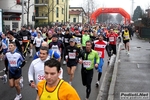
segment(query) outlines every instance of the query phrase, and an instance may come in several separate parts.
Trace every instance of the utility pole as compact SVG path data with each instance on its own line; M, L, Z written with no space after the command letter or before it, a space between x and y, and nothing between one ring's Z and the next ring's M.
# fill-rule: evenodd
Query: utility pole
M27 26L29 26L29 12L30 4L30 0L28 0L28 4L27 11Z
M24 24L24 0L22 0L22 27Z
M134 0L132 0L132 4L131 11L131 17L133 17L133 13L134 5Z
M66 6L65 4L66 10L66 18L64 19L66 19L65 23L67 23L68 18L67 20L68 12L67 14L68 8L68 0L66 0Z
M88 24L89 22L89 11L90 13L89 9L90 11L89 5L90 7L89 0L88 1Z
M65 17L66 13L65 15L66 11L65 8L66 10L65 3L64 1L64 7L63 11L64 17L64 22L63 22L65 25L65 18L66 16Z

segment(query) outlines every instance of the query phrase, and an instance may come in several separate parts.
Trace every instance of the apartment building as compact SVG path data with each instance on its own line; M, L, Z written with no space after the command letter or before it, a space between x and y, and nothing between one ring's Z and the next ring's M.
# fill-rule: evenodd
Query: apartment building
M63 23L68 21L69 15L69 0L35 0L35 23L42 23L40 24L51 22L61 22Z
M10 29L11 31L14 27L16 30L20 30L22 23L22 9L21 0L0 0L0 9L4 10L3 11L3 15L2 17L4 21L5 29ZM32 24L33 20L32 22L32 18L34 11L34 0L29 0L30 2L29 7L29 24ZM25 0L23 1L26 3L23 3L27 5L24 5L24 23L22 24L27 25L27 16L28 0Z

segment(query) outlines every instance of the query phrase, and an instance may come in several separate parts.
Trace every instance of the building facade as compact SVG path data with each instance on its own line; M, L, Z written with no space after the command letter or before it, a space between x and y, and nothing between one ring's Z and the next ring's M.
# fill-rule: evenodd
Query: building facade
M149 17L150 19L150 9L146 9L148 19Z
M39 23L44 24L52 22L61 22L63 23L68 21L69 15L69 0L35 0L35 23Z
M71 23L82 23L83 24L87 22L87 17L85 12L83 8L81 7L69 7L69 18Z
M3 11L3 19L5 27L5 29L9 29L10 30L14 29L19 30L21 29L22 21L21 17L22 18L21 14L22 16L22 9L21 0L0 0L0 9L4 10ZM29 10L29 23L32 24L32 18L34 10L34 0L28 0L30 1ZM27 10L28 6L27 5L28 1L27 0L23 0L27 3L23 3L25 4L23 8L24 8L24 15L23 13L24 17L24 21L23 25L27 25L27 12L28 8Z

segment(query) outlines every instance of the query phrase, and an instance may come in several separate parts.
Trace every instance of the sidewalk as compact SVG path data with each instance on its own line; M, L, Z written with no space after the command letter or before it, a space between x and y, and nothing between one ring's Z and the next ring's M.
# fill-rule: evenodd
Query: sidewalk
M144 40L140 40L135 36L134 35L133 40L130 41L130 55L128 56L125 51L126 50L120 50L120 54L118 60L119 58L118 65L116 71L116 80L114 84L114 92L113 99L110 100L121 100L120 97L120 92L149 92L150 94L150 44L149 42ZM131 99L134 100L150 100L148 99ZM122 45L121 48L124 48ZM123 99L126 100L130 100L128 99ZM114 70L115 72L115 67Z

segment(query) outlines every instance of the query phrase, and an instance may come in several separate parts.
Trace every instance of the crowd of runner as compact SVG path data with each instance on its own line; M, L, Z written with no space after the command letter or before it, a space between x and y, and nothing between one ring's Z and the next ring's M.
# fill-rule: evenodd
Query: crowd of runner
M103 71L102 69L104 63L105 51L107 52L108 58L108 63L112 55L116 55L116 47L122 40L126 50L127 55L129 55L129 41L133 34L131 27L117 24L99 24L92 26L88 24L83 25L81 24L71 24L69 25L57 25L50 27L49 26L45 27L37 27L36 29L28 27L22 26L21 30L17 31L15 29L4 32L6 33L0 32L0 60L5 64L5 68L3 69L4 75L0 77L5 84L7 81L7 77L8 75L9 83L10 87L15 87L17 92L14 100L18 100L22 99L21 90L23 86L22 67L26 65L26 57L34 58L29 67L28 74L28 79L31 87L37 89L37 96L36 100L48 100L48 95L52 95L52 100L56 100L60 97L60 100L81 100L77 93L75 89L70 85L72 85L72 81L75 75L74 74L78 65L78 63L82 65L81 70L82 83L86 88L86 100L88 100L91 92L91 84L93 77L94 70L97 70L98 74L97 82L95 82L97 88L99 85L100 79ZM61 62L67 66L67 70L69 77L69 81L65 82L63 79L63 68L61 68ZM69 91L71 92L62 93L63 90ZM48 86L46 88L44 84ZM48 92L54 90L54 92ZM57 96L57 92L59 93Z

